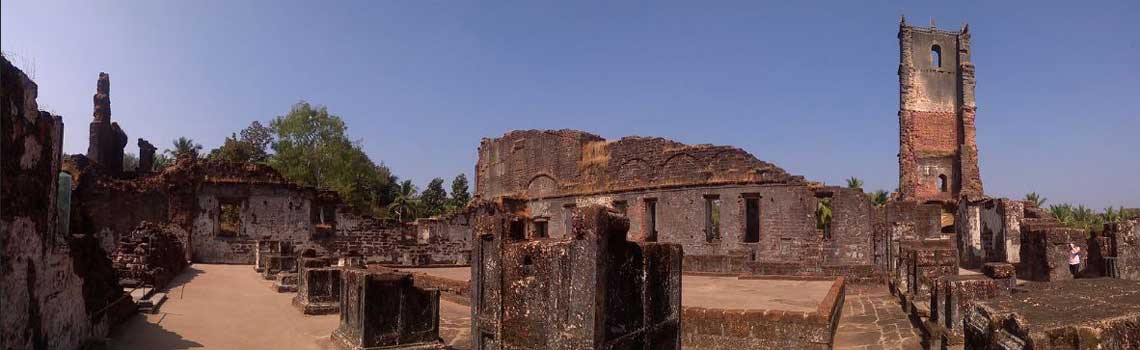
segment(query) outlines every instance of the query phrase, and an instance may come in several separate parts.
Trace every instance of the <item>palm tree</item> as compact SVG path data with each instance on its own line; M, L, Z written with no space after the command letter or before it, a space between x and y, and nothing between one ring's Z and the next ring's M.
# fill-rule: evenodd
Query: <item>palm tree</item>
M862 188L863 184L864 184L863 181L855 177L851 177L846 180L848 189L849 188Z
M397 186L395 196L392 202L388 205L388 210L396 216L401 222L415 219L419 208L419 199L417 195L418 190L411 180L404 180Z
M1047 200L1047 198L1041 196L1035 192L1031 192L1025 195L1025 201L1032 202L1038 207L1042 207Z
M174 158L182 154L190 154L193 158L197 158L202 149L202 145L195 143L192 139L184 137L179 137L173 141L174 148L165 151Z
M873 204L876 206L885 206L889 199L889 193L886 191L881 189L869 194L869 195Z

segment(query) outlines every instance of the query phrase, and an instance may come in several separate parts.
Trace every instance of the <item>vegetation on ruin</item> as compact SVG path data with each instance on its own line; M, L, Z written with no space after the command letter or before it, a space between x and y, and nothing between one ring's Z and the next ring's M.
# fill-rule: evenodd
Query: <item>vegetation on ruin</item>
M1042 207L1047 200L1048 199L1035 192L1031 192L1026 194L1024 200L1030 202L1034 203L1038 207Z
M815 213L817 229L822 230L824 233L825 238L829 238L832 219L831 198L821 198L818 203Z
M848 189L849 188L862 188L864 184L864 182L860 179L856 177L851 177L847 179L846 180Z
M886 190L879 189L872 193L868 194L871 200L874 205L880 207L886 205L889 200L889 194Z

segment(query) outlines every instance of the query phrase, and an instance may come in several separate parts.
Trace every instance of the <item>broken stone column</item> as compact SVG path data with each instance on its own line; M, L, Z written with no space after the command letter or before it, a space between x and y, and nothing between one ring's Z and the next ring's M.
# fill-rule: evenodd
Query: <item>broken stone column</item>
M360 350L367 349L420 350L445 348L439 335L439 291L435 289L422 289L414 286L412 275L408 273L386 272L363 269L348 269L343 272L343 288L340 300L340 325L332 334L333 342L342 349Z
M483 202L477 209L475 226L476 244L473 252L472 281L472 345L475 350L532 349L680 349L681 274L682 248L679 244L630 242L625 239L630 221L611 209L597 206L576 209L572 217L572 230L569 234L551 235L560 239L534 238L511 234L511 229L525 217L507 212L503 206Z
M139 138L137 143L139 148L139 160L137 172L142 173L154 171L154 156L157 148L145 139Z
M127 136L117 123L112 122L109 95L109 75L101 72L97 84L97 92L94 96L94 105L93 120L90 124L89 135L89 147L87 153L87 157L101 166L103 170L112 175L121 174L123 165L123 150L127 143Z

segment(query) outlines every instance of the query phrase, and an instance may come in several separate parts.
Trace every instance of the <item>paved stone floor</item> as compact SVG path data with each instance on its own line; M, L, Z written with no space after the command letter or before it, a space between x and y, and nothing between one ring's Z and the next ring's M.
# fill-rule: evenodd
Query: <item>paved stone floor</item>
M906 349L921 349L921 339L895 297L891 295L885 286L877 285L861 286L848 286L843 313L834 341L834 350Z

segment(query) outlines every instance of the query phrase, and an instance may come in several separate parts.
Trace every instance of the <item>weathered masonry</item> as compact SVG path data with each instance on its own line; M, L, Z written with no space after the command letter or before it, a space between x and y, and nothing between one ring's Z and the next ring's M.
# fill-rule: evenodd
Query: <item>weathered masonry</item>
M7 349L75 349L105 337L113 325L135 310L135 304L123 292L108 254L90 235L70 235L66 230L68 191L60 191L60 183L67 184L60 176L63 127L62 118L39 110L36 101L38 86L5 58L0 57L0 185L0 298L0 344Z
M631 241L677 243L685 247L685 270L827 275L870 274L873 269L872 238L873 208L862 190L824 186L790 174L776 166L759 160L741 149L727 146L687 145L660 138L627 137L613 142L582 131L565 130L549 131L511 131L499 138L482 140L476 171L476 194L483 199L514 198L524 201L529 219L522 225L529 236L560 238L569 232L570 217L575 208L601 204L629 217ZM821 205L830 205L832 221L822 226L819 219Z
M571 216L571 231L550 238L534 231L523 232L525 218L517 213L518 207L483 203L478 209L476 232L478 236L472 269L472 343L475 350L531 349L681 349L681 246L676 244L633 242L627 241L628 220L611 209L595 206L576 209Z
M900 89L900 120L899 181L900 199L927 202L955 203L960 196L977 196L983 193L978 160L975 132L975 116L976 112L974 67L970 59L970 35L967 25L959 31L947 31L938 29L910 26L903 20L899 31L900 55L899 75Z

